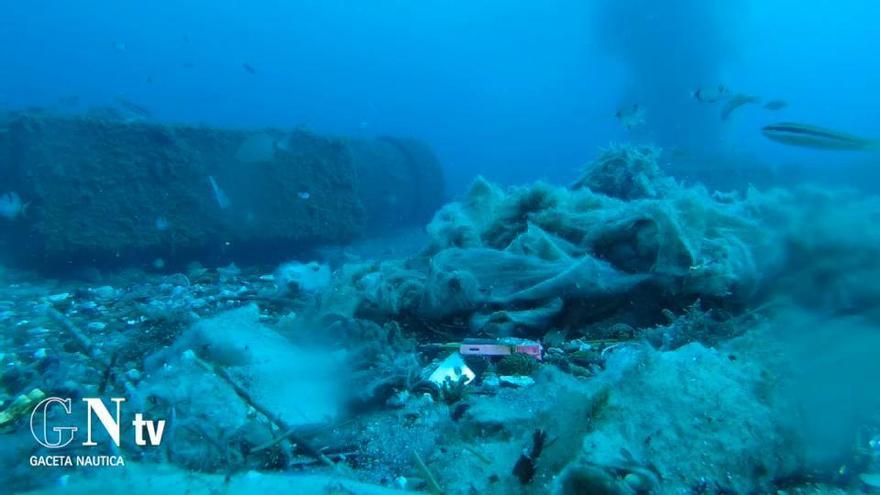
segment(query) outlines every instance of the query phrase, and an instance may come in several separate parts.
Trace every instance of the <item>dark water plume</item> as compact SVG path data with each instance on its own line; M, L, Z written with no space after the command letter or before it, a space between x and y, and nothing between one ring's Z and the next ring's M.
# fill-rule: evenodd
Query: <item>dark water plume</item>
M687 144L691 146L709 142L720 133L720 125L716 115L709 115L697 106L687 104L693 90L702 85L720 85L722 64L735 55L735 31L744 7L726 7L714 2L705 2L698 0L678 0L667 2L656 2L649 0L604 0L596 3L592 16L597 45L623 61L632 73L625 93L628 99L639 102L646 107L651 127L655 129L657 141L664 145Z

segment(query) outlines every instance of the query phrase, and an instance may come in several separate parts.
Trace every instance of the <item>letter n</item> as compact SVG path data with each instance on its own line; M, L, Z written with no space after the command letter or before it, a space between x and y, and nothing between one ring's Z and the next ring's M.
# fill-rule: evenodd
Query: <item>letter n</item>
M92 414L93 412L118 448L120 445L120 427L121 403L126 400L123 398L110 398L116 405L116 414L115 421L106 407L99 398L83 398L82 400L86 402L88 407L87 418L87 441L82 444L84 446L95 446L98 444L92 440Z

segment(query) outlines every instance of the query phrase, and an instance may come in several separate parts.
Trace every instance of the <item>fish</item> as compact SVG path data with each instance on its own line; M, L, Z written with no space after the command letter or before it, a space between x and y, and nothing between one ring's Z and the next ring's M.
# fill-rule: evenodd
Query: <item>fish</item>
M787 107L788 103L783 100L772 100L767 102L763 107L768 110L775 111L780 110Z
M733 111L745 105L759 103L760 99L759 97L738 93L729 99L722 109L721 114L721 120L727 120Z
M629 130L639 127L645 124L645 114L644 109L640 107L640 105L636 103L619 109L614 116L620 121L620 123Z
M243 69L247 72L252 75L256 75L257 72L254 67L247 63L242 63L241 65Z
M703 103L715 103L730 97L730 91L723 84L716 87L702 88L695 89L691 94L694 99Z
M8 220L13 220L26 215L27 209L30 203L23 203L19 195L15 192L8 192L0 196L0 216Z
M208 176L208 180L212 188L213 194L216 201L218 205L221 209L227 209L230 205L230 201L228 197L225 193L219 186L213 176Z
M803 124L786 122L764 126L761 133L767 138L783 144L818 149L863 151L880 149L880 142L824 128Z

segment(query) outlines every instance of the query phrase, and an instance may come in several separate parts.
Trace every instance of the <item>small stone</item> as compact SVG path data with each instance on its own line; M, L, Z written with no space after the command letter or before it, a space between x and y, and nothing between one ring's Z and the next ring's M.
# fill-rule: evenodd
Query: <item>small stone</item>
M52 302L53 303L57 303L62 302L66 300L70 297L70 293L66 292L62 292L64 293L53 294L55 295L50 295L47 297L48 301Z
M394 481L394 484L397 489L402 490L406 490L408 485L408 481L406 477L402 476L398 476Z
M126 376L129 380L137 382L141 379L141 374L139 370L132 368L133 369L129 369L126 373Z
M489 390L494 390L500 387L501 383L499 377L494 373L486 373L482 379L482 383L483 387Z
M103 286L92 289L93 294L97 297L101 299L110 299L116 296L116 290L111 286Z
M96 331L100 331L105 329L107 325L105 323L95 321L97 322L91 322L86 326L90 330Z
M498 379L501 386L511 387L516 388L527 387L535 384L535 380L528 376L514 375L510 376L499 376Z
M35 351L33 355L35 359L45 359L47 356L47 350L44 348L40 348Z
M633 491L640 493L646 491L648 487L648 485L644 478L634 473L629 473L624 477L624 481Z

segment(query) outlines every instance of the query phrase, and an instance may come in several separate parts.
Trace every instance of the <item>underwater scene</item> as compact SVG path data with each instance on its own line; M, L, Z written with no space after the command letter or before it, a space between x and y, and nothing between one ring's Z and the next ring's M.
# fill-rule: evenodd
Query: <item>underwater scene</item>
M800 495L880 493L880 6L877 1L501 0L0 1L0 494L423 494Z

